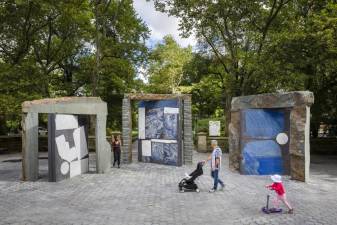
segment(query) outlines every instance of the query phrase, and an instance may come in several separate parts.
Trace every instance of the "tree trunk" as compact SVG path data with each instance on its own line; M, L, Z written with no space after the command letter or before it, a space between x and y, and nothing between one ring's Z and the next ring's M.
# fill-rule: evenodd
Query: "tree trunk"
M93 82L92 91L92 95L95 96L97 95L97 83L100 67L100 57L101 51L100 47L99 28L99 15L98 9L99 1L96 1L94 12L95 16L95 43L96 51L95 58L95 67L93 71L92 82Z

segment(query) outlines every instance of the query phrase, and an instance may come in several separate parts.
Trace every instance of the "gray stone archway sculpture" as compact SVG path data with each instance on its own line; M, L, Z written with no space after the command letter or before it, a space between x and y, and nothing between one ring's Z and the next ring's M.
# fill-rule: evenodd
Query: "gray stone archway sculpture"
M243 119L242 114L243 111L249 109L286 109L289 114L289 157L290 161L289 170L289 174L293 180L307 181L309 177L310 157L310 107L314 102L314 96L312 92L306 91L294 91L296 92L276 93L272 93L239 97L232 98L231 111L231 121L229 127L229 164L231 169L236 170L240 170L240 163L242 159L242 141L245 137L242 130Z
M134 93L130 94L125 94L124 96L122 110L122 151L121 156L122 162L127 163L132 163L132 134L131 105L131 101L153 101L162 100L177 99L180 103L180 111L182 116L181 133L181 138L180 138L182 150L182 164L191 164L192 162L193 141L192 130L192 124L191 101L191 95L185 94L149 94Z
M96 136L96 169L97 173L105 173L110 171L111 163L111 149L109 144L106 139L106 126L107 104L97 97L65 97L61 98L45 99L30 101L25 101L22 105L22 152L23 157L22 164L22 179L25 181L36 181L38 178L38 168L39 164L38 159L38 113L51 114L65 114L88 115L92 115L96 116L96 124L95 128Z

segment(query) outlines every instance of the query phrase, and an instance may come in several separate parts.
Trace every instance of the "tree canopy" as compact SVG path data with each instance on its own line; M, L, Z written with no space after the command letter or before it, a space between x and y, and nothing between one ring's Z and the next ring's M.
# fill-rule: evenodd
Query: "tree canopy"
M336 99L336 81L337 77L336 68L337 59L336 55L337 33L336 1L330 0L317 1L305 0L298 1L290 0L261 0L257 1L243 0L227 0L207 1L195 0L191 1L171 0L154 0L155 5L158 10L179 18L181 34L186 37L194 34L198 41L198 57L194 57L197 63L203 65L203 68L195 67L193 72L185 76L186 80L194 84L193 102L198 105L208 93L200 93L200 84L205 88L208 83L209 89L217 87L221 89L216 96L220 96L215 104L212 100L207 100L204 104L210 103L209 107L198 107L199 110L204 108L200 114L208 114L207 108L222 105L227 113L230 108L231 98L235 96L279 91L308 90L313 91L315 96L315 103L312 109L313 116L312 125L316 132L320 123L336 124L336 107L333 103Z
M4 133L11 129L17 129L20 125L21 103L26 100L49 97L68 96L99 96L108 103L108 128L119 129L121 125L121 102L123 94L129 92L176 93L192 93L193 111L195 118L220 117L227 121L232 97L258 93L309 90L315 93L315 103L312 108L312 133L316 136L320 124L337 124L337 38L337 4L335 0L206 0L151 0L157 10L178 18L180 32L183 37L194 36L197 40L197 46L182 47L170 36L166 36L152 49L145 45L151 31L134 10L132 0L64 0L57 1L36 0L8 0L0 2L0 133ZM141 68L145 68L148 84L139 78Z
M190 61L192 57L192 48L190 47L184 48L180 47L174 39L170 36L165 36L163 43L159 43L152 51L149 57L148 64L148 76L150 85L149 89L151 92L162 93L177 93L177 89L180 85L183 79L184 73L184 68Z
M110 110L109 119L110 126L120 126L120 121L117 117L120 110L120 100L123 93L139 86L136 77L137 66L144 63L147 53L145 42L149 34L149 30L142 20L137 15L132 5L133 1L129 0L118 1L114 0L94 0L48 1L44 0L28 1L7 0L0 3L0 114L6 115L7 119L16 121L15 126L19 125L21 103L25 100L48 97L83 95L99 96L109 104L109 110L115 105L115 110Z

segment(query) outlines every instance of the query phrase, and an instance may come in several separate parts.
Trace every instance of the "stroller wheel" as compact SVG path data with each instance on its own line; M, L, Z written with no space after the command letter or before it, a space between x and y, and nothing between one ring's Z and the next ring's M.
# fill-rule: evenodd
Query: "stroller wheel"
M181 193L184 193L184 190L182 189L178 191Z
M198 189L196 189L196 192L199 193L201 191Z

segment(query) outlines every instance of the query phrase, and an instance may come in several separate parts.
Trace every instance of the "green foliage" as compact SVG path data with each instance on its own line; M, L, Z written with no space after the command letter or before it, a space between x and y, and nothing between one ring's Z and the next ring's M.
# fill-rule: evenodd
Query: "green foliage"
M132 91L139 91L142 83L136 77L136 69L144 63L147 57L147 49L145 45L145 41L148 37L149 31L147 27L140 18L138 18L130 0L122 1L96 1L93 7L99 11L94 14L97 21L95 35L98 35L98 39L95 40L95 45L98 50L96 52L96 58L91 58L91 66L87 68L87 77L92 78L92 82L88 82L88 90L94 95L99 96L108 103L108 126L117 129L121 129L121 107L123 94Z
M164 44L158 44L153 50L150 55L149 60L148 77L149 75L149 91L156 93L177 93L178 88L181 83L183 79L184 71L184 66L191 60L192 56L192 47L182 48L180 47L173 38L172 36L164 36Z
M289 29L272 36L273 41L263 56L263 61L266 65L262 68L260 76L264 75L260 82L260 91L264 91L265 87L271 86L288 91L289 90L301 90L306 89L314 92L315 98L315 103L312 107L312 118L311 122L313 135L316 136L320 124L337 124L337 108L335 103L337 99L337 8L337 4L333 1L322 1L318 4L309 4L305 1L297 6L301 9L294 11L288 24ZM301 18L298 23L292 22L297 18Z
M320 123L337 124L337 3L333 0L314 1L310 0L223 0L213 1L191 0L153 0L157 10L168 13L180 19L180 28L182 36L194 34L198 41L197 52L193 53L191 47L181 48L171 36L166 36L162 42L149 52L144 44L150 31L133 9L132 0L70 0L50 1L44 0L26 1L8 0L0 2L0 132L14 131L19 128L22 101L48 97L69 96L99 96L108 103L108 127L117 130L121 127L121 104L124 92L185 93L192 94L192 111L202 130L206 127L206 122L199 118L224 118L222 125L226 126L228 122L231 100L235 96L280 91L307 90L314 91L315 103L312 108L312 133L316 135ZM137 68L145 67L148 73L149 85L136 78ZM134 112L131 119L136 122L136 116Z
M133 9L132 0L117 1L113 0L73 0L49 1L45 0L27 1L8 0L0 3L0 113L5 116L1 118L9 118L6 115L20 115L21 103L26 100L30 100L39 98L78 95L99 96L108 103L109 112L108 125L114 128L120 127L121 107L121 97L123 93L140 87L139 80L135 80L136 68L145 61L147 54L145 43L149 32L146 26ZM20 116L17 116L16 121L20 121Z
M315 96L315 103L312 108L312 129L314 136L317 131L320 123L337 124L337 108L335 103L337 99L336 46L337 4L334 0L313 1L307 0L294 1L288 0L261 0L257 1L241 0L230 0L208 1L195 0L191 1L169 0L154 0L157 10L168 13L180 19L180 27L183 36L195 35L199 42L199 52L193 59L185 74L183 85L193 85L192 93L194 105L193 109L200 115L208 115L212 113L209 109L220 106L228 113L230 109L231 98L235 96L280 91L307 90L313 91Z

